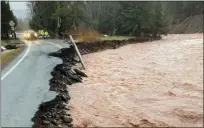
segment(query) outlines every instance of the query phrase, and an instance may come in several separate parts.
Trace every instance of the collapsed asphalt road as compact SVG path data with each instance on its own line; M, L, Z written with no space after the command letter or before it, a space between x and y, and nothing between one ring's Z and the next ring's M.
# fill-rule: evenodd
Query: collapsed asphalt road
M45 102L49 104L50 102L45 101L51 101L58 95L54 91L58 92L59 91L52 88L51 89L53 93L50 93L49 88L49 80L54 76L51 72L54 67L58 64L62 63L61 59L48 56L48 53L55 52L63 47L70 47L65 41L61 40L39 40L37 41L29 41L31 47L29 46L26 51L25 51L19 56L9 65L2 71L2 78L1 76L2 84L2 110L1 108L2 113L1 118L2 126L7 127L11 126L20 127L30 127L34 125L32 121L36 122L35 118L39 114L38 108L40 104ZM81 50L84 48L90 46L85 46L81 45ZM111 42L107 44L107 47L112 46ZM75 75L76 70L75 73L69 75ZM63 62L67 62L64 59ZM65 104L68 102L66 100ZM50 115L45 115L48 117Z
M56 43L49 43L49 41L38 40L36 41L32 41L26 42L30 44L23 52L6 67L1 72L1 112L1 121L2 127L30 127L34 124L31 120L38 108L41 103L50 100L50 98L53 98L57 95L54 93L48 93L50 88L49 81L52 77L50 73L56 65L62 63L62 60L58 58L49 56L46 54L59 50L59 46L68 47L70 46L62 41L58 41L56 45ZM49 94L49 96L46 95Z
M76 65L78 64L77 56L73 46L71 44L69 48L63 48L56 52L50 53L49 56L60 57L63 61L63 63L61 64L56 65L56 66L51 73L52 77L53 76L50 80L50 90L58 93L56 97L52 100L45 102L44 102L39 106L39 110L36 113L32 120L34 123L33 127L49 127L47 128L54 127L62 127L64 128L69 127L73 127L71 115L66 111L70 109L67 107L68 101L69 103L70 98L68 90L67 85L71 85L77 82L82 82L82 77L87 77L87 75L78 69L77 69Z

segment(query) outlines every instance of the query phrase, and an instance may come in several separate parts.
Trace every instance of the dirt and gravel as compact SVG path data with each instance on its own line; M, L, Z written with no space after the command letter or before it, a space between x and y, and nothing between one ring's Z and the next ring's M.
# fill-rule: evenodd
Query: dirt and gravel
M203 33L203 26L204 28L203 20L203 16L204 16L203 12L199 13L198 13L190 16L185 19L185 20L178 24L173 25L170 31L168 32L170 33L179 34L184 33L188 34L193 33Z
M87 77L87 75L78 69L75 66L78 62L73 46L70 46L70 48L63 48L56 52L50 53L49 52L49 56L60 57L63 61L63 63L61 64L56 65L56 66L51 73L52 77L50 80L50 91L54 91L58 93L56 97L52 100L50 101L44 102L40 105L38 110L35 114L32 120L34 123L33 127L38 128L46 127L48 128L55 127L59 127L64 128L73 127L72 123L72 119L70 116L69 109L67 105L70 99L69 92L67 86L71 85L77 82L82 82L82 77Z
M203 34L187 34L185 35L170 35L158 41L143 43L131 44L115 49L107 50L95 53L88 54L83 56L87 69L85 72L89 77L84 79L82 83L77 83L72 86L68 86L69 94L71 98L67 106L73 120L72 125L78 127L92 126L99 127L111 127L120 126L125 127L138 126L142 127L151 126L157 126L194 127L203 127Z

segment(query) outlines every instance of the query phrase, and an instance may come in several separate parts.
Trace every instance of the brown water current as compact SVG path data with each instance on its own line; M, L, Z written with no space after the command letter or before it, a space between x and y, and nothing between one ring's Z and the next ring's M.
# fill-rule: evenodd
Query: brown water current
M158 41L149 42L145 43L131 44L116 49L103 51L89 54L83 56L87 69L85 73L89 76L83 80L83 83L77 83L70 87L69 88L70 96L72 97L69 103L70 113L73 119L74 126L102 127L109 126L109 127L118 126L126 127L137 126L143 127L150 126L150 127L157 126L168 126L183 127L187 126L192 127L199 127L203 126L203 34L187 34L183 35L170 35Z

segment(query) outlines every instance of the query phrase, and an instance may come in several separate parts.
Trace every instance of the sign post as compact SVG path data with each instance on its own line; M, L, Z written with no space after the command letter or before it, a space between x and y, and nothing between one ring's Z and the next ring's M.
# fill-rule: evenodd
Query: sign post
M14 27L15 23L11 20L9 23L9 24L11 27L11 29L13 33L15 39L16 39L15 28Z
M14 27L10 27L12 28L10 29L14 31L15 30Z

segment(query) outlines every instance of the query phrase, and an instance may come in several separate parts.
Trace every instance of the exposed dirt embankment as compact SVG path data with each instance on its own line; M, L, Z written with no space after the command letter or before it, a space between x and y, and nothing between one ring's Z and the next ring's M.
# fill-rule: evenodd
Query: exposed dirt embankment
M51 73L53 77L50 81L50 91L54 91L59 93L56 97L56 98L50 101L42 103L39 107L39 109L36 113L33 119L32 119L34 123L34 127L49 127L47 128L54 127L62 127L64 128L69 127L73 127L71 115L69 113L70 107L67 106L68 103L70 99L69 92L67 86L67 85L71 85L78 82L82 82L82 77L87 77L87 75L74 67L78 62L78 60L76 60L76 53L74 50L73 46L69 47L71 48L63 48L57 52L51 53L48 55L61 58L64 62L61 64L57 65ZM139 38L136 40L110 41L88 42L90 43L86 42L79 43L77 44L81 53L84 54L95 52L101 50L116 48L123 45L133 43L139 42L143 42L148 40L150 39L139 39Z
M84 61L87 67L86 73L89 77L84 79L82 83L77 83L73 86L69 88L71 99L69 103L70 111L73 121L73 125L76 127L130 127L134 126L137 127L159 127L171 126L178 127L203 127L203 34L189 34L187 35L171 35L162 40L145 43L131 44L116 49L112 49L91 54L83 55Z
M70 99L69 93L67 87L67 85L71 85L74 83L83 81L82 80L82 76L86 77L86 74L77 69L72 68L77 62L78 61L74 59L76 55L75 54L74 48L72 46L69 48L64 48L55 53L51 53L48 55L61 58L64 62L61 64L57 65L51 73L53 77L50 81L50 91L54 91L59 93L58 94L55 99L52 100L47 102L42 103L39 107L39 109L36 113L34 118L32 119L34 123L34 127L38 128L45 127L49 128L56 127L61 127L65 128L68 127L72 127L72 118L71 118L69 113L68 112L69 108L67 106L68 102Z
M203 31L204 24L203 23L203 13L199 13L188 17L182 22L179 24L174 25L172 28L169 33L176 34L183 34L198 33L202 33Z
M80 52L82 55L85 54L91 53L99 51L102 51L108 49L115 49L128 44L139 43L148 41L152 41L148 38L139 38L139 37L135 39L123 40L113 40L109 41L109 40L104 41L100 41L86 42L79 42L77 43L77 47L78 47Z

